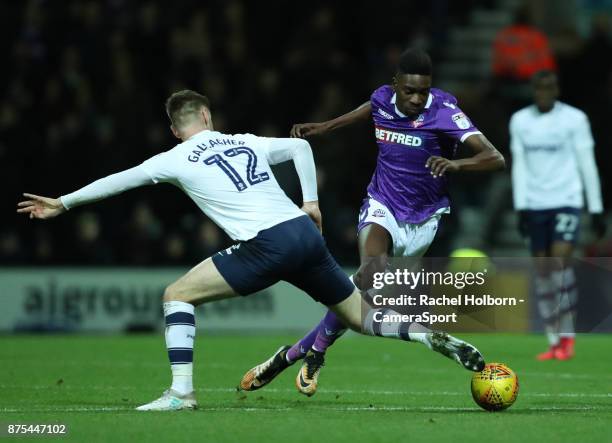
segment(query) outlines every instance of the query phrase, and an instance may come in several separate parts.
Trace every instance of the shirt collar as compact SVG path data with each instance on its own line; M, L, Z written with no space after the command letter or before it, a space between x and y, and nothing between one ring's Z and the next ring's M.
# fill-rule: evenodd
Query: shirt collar
M205 129L196 133L191 136L186 140L184 141L190 140L192 139L198 135L211 130L208 129Z
M390 103L394 105L394 107L396 114L403 118L407 117L400 111L399 110L396 105L396 94L395 92L391 98ZM430 92L428 98L428 99L424 108L425 109L429 109L432 103L434 98L432 94Z
M549 115L556 111L560 110L561 105L560 101L556 100L553 106L550 111L543 113L539 111L538 107L534 103L533 107L536 114L540 116Z

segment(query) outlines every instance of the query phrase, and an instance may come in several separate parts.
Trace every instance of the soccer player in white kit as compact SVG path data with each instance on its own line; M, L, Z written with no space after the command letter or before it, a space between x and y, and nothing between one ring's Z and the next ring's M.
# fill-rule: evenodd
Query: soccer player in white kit
M100 200L135 187L162 182L171 183L186 193L206 215L223 229L237 244L206 259L165 289L163 303L166 325L165 336L172 373L172 386L159 398L136 409L142 411L164 411L197 408L193 385L193 350L196 331L194 309L199 304L252 293L270 286L281 280L288 281L328 307L350 328L363 334L419 342L453 360L469 370L480 371L484 366L484 360L476 348L445 333L432 331L418 324L376 320L382 312L363 304L360 293L330 254L320 233L321 217L318 207L315 165L309 142L299 139L262 138L249 134L228 135L214 131L208 98L193 91L185 90L173 94L166 102L166 108L174 135L183 141L172 149L157 155L135 167L98 180L70 194L55 198L24 194L29 199L18 203L18 211L36 219L52 218L76 206ZM269 166L292 159L301 183L304 203L301 210L283 193Z
M534 75L532 80L534 104L517 111L510 120L513 196L515 209L519 212L519 229L522 235L529 237L533 257L556 257L560 260L546 259L538 262L535 289L540 314L544 321L550 348L536 357L540 360L566 360L573 357L575 340L574 321L577 293L574 269L568 264L577 240L585 192L588 210L592 215L593 225L600 238L605 232L605 227L599 177L594 156L594 143L588 119L584 112L558 100L559 90L557 75L551 71L542 71Z

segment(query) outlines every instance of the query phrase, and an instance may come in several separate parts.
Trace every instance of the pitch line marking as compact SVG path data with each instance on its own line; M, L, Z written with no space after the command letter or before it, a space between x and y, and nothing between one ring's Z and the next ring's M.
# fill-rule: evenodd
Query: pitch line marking
M348 395L357 394L365 394L395 396L395 395L408 396L412 395L417 396L465 396L468 392L454 391L421 391L399 390L368 390L330 389L332 390L319 391L324 394L344 394ZM113 390L126 391L143 391L147 388L139 388L132 386L74 386L64 385L57 387L50 385L0 385L0 389L38 390L61 389L74 390L82 390L109 391ZM556 398L612 398L612 392L608 393L590 393L568 392L555 393L523 392L520 396L533 397ZM225 392L229 393L236 392L236 388L198 388L195 392ZM262 394L266 392L273 393L296 393L295 389L267 388L263 391L257 393Z
M320 411L357 412L367 411L372 412L473 412L480 411L480 408L474 407L421 406L393 406L333 407L329 407L320 405L315 410ZM80 412L138 412L145 415L147 412L135 411L135 407L35 407L28 408L8 408L0 409L1 413L57 413ZM284 407L268 407L200 407L197 411L212 412L273 412L304 411L304 408ZM590 411L602 411L607 409L605 408L586 406L558 407L538 407L516 408L515 411L555 411L559 412Z
M536 372L526 371L518 374L531 377L557 378L576 379L594 379L598 380L605 379L612 379L610 373L588 374L545 372ZM357 367L340 364L334 364L334 371L367 372L377 372L389 362L384 361L380 361L380 364L375 366L362 366ZM124 362L114 362L110 363L105 361L95 362L87 363L92 366L117 367L133 367L135 364ZM434 373L447 374L447 369L434 368L424 369L413 367L409 370L414 373L425 373L429 374ZM210 369L233 369L235 366L224 363L214 363L210 362L203 365L202 367ZM142 362L137 365L142 367L161 368L167 369L169 363L165 362ZM65 366L77 366L82 367L82 362L61 360L57 362L44 362L48 365ZM32 361L38 362L38 360L30 359Z

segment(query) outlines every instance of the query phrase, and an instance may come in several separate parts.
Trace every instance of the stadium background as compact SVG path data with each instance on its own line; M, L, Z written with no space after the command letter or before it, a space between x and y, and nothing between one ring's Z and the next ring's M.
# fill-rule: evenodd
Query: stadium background
M524 58L510 61L530 71L550 64L560 73L563 100L585 110L591 119L605 202L609 208L612 129L607 120L612 104L611 0L542 0L523 3L513 0L430 1L389 1L382 10L372 2L312 2L297 14L287 2L214 1L210 2L47 1L33 0L23 2L2 2L0 45L7 61L0 74L0 159L3 214L0 224L1 330L151 330L163 325L157 300L163 286L206 257L232 243L229 238L197 210L191 201L171 186L140 188L47 222L30 222L13 211L22 191L55 196L74 190L97 178L130 167L175 144L162 104L171 92L185 87L198 90L211 98L215 128L231 133L250 132L266 136L287 136L292 123L330 119L366 102L372 90L391 79L400 53L404 47L417 46L430 51L434 62L434 85L456 94L461 107L509 160L507 121L512 112L530 102L525 72L502 70L504 53L499 47L501 32L518 22L545 36L544 61L533 60L541 48L523 43ZM373 170L377 151L370 123L312 141L317 165L326 241L341 265L350 270L357 265L356 215ZM526 245L517 232L508 170L491 174L456 174L451 178L452 214L445 217L428 255L442 258L457 248L476 248L496 257L528 256ZM303 330L321 314L321 308L285 286L275 286L259 301L230 300L199 311L208 313L204 325L211 330L242 329ZM578 255L610 256L611 237L596 242L585 214ZM291 164L274 167L279 181L293 200L300 201L299 183ZM594 314L607 302L587 306ZM517 292L528 284L521 280Z
M524 77L494 71L494 42L502 29L527 16L546 37L562 82L562 99L585 110L591 119L606 208L611 206L612 81L611 0L534 0L518 15L518 0L345 1L304 3L269 1L0 0L0 47L5 61L0 72L0 199L3 216L0 225L0 437L7 422L66 423L74 441L327 441L386 441L399 438L414 441L609 441L611 409L610 334L580 334L575 360L542 365L532 357L546 345L542 334L463 334L490 359L505 362L519 374L521 390L516 406L501 415L480 412L469 395L470 374L435 354L404 343L366 338L342 339L329 354L318 394L310 399L299 398L292 385L296 367L282 374L274 385L251 396L236 396L233 388L245 370L282 343L289 343L321 317L322 307L282 284L254 297L219 302L199 308L195 375L200 411L189 414L135 414L132 409L158 395L170 378L159 302L164 286L204 257L229 244L229 238L200 214L186 197L169 185L138 189L46 222L33 222L14 213L22 191L55 196L72 191L94 179L132 166L174 144L163 108L164 99L175 89L190 87L211 97L214 123L219 130L285 137L293 123L323 120L345 112L366 101L371 91L391 78L399 53L406 46L422 46L434 59L434 85L456 94L463 109L509 160L507 124L511 112L526 103ZM348 270L357 264L355 221L377 155L371 127L365 125L312 141L318 168L326 238L333 253ZM474 247L498 257L528 256L527 248L517 232L508 170L492 174L457 175L452 178L453 213L446 218L429 255L443 257L458 247ZM611 236L595 242L586 215L578 255L612 256ZM299 199L299 187L292 166L275 170L291 197ZM609 305L593 304L594 291L584 291L581 300L604 316L611 311L610 291L599 291ZM88 335L92 332L156 331L151 334ZM45 332L33 336L11 332Z

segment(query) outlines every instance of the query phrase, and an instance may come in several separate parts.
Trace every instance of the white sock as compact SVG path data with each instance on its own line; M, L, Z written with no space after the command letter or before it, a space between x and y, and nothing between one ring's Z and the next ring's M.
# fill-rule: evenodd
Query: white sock
M419 342L429 347L431 347L426 334L432 331L419 323L407 323L399 321L377 321L382 319L384 315L399 315L397 312L390 309L371 309L364 318L363 326L363 330L366 335L377 336L400 339L402 340Z
M171 365L172 375L172 382L171 389L183 395L193 392L193 366L192 362L187 364Z
M419 342L425 345L431 349L431 344L428 338L428 333L432 332L430 329L418 323L412 323L409 327L409 332L408 330L409 336L411 341Z
M552 279L556 287L560 315L559 316L559 337L575 337L575 311L578 300L578 291L576 285L576 276L572 267L567 267L559 271L552 272Z
M172 301L163 303L166 325L165 338L173 377L171 388L180 394L190 394L193 390L193 350L195 335L195 325L194 306L188 303L177 301Z
M558 324L558 318L559 308L556 295L556 289L552 279L548 276L536 276L535 281L535 291L539 313L545 324L545 330L548 340L550 346L555 346L559 343Z
M546 333L548 341L550 346L555 346L559 345L560 337L558 333L547 330Z

